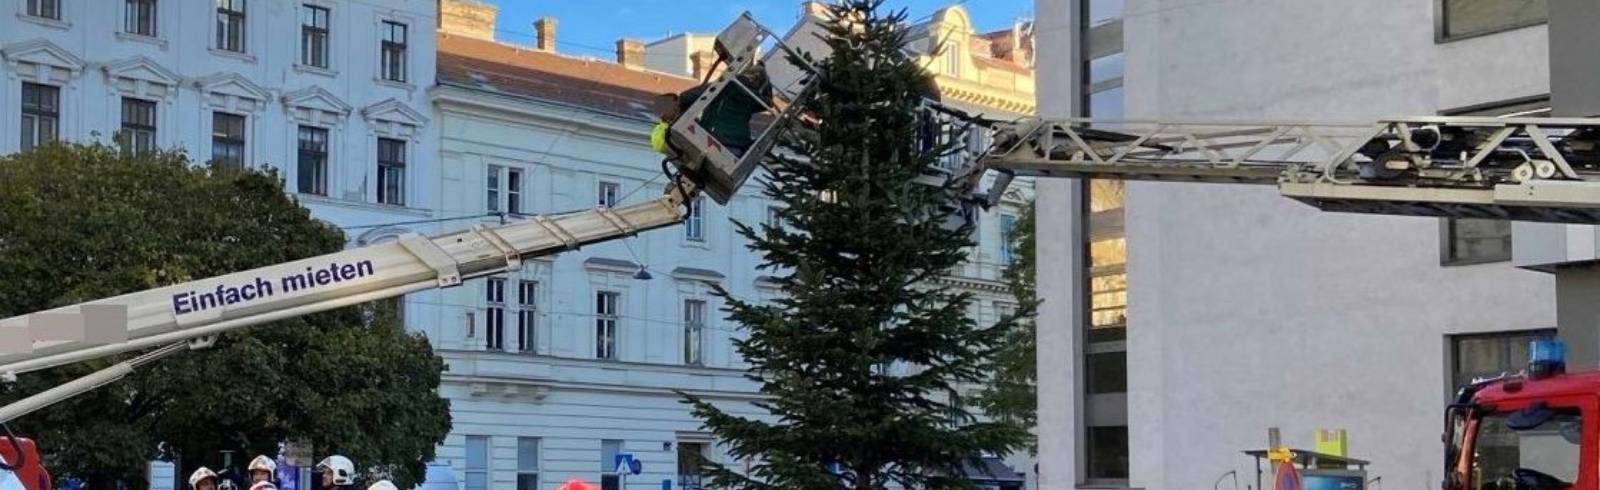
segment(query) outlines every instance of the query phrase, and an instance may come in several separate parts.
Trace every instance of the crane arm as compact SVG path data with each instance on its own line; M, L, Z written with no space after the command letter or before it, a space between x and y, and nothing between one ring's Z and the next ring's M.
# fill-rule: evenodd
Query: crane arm
M1328 211L1600 224L1600 119L1554 118L1417 117L1382 120L1361 125L1300 122L1110 121L1080 118L1036 119L993 125L995 144L958 175L970 190L988 168L1002 173L986 196L991 206L1014 176L1097 178L1158 181L1276 185L1282 195Z
M0 330L27 333L31 340L12 352L0 353L0 373L11 375L203 337L262 323L435 288L458 286L463 280L517 270L525 259L550 255L584 245L611 240L678 223L686 217L685 205L699 192L694 181L682 178L668 186L667 194L650 201L619 208L602 208L554 216L539 216L497 227L479 227L432 237L406 235L393 242L380 243L311 258L182 283L0 320ZM65 319L86 324L74 338L51 339L50 322Z
M717 36L716 48L724 66L676 118L669 132L677 174L671 177L663 196L641 204L530 218L499 227L479 227L432 237L408 235L392 241L286 263L157 288L0 320L0 380L14 380L17 374L145 349L157 349L0 408L0 424L121 379L139 367L185 350L207 347L218 334L254 325L425 290L459 286L464 280L516 270L527 260L676 224L687 218L687 206L703 192L726 205L781 135L799 115L815 89L818 71L808 60L825 58L829 51L819 19L807 17L783 36L762 27L747 12ZM739 142L717 132L731 119L711 108L721 96L756 96L756 87L773 93L772 102L758 100L772 118L751 141Z

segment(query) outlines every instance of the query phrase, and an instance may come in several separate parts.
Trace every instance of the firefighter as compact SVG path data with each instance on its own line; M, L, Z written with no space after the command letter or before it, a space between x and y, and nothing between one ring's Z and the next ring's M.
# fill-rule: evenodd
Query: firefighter
M217 474L208 468L202 466L193 472L188 480L192 490L216 490L217 484Z
M653 150L659 153L670 155L672 153L668 145L667 134L671 124L677 119L680 113L679 94L673 93L666 93L658 96L655 102L658 121L652 130L650 143Z
M316 470L321 476L321 489L346 488L354 484L355 469L353 464L348 458L338 455L330 455L315 466Z
M259 455L249 463L248 468L251 483L254 484L262 482L272 482L276 469L276 465L273 460L264 455Z

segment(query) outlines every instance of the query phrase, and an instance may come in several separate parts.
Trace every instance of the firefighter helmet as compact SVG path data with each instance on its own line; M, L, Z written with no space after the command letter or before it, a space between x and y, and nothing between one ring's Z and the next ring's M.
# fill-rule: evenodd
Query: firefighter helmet
M217 474L208 468L202 466L193 472L188 479L188 482L191 488L198 488L198 483L206 479L216 480Z
M354 481L355 469L353 463L347 458L337 455L331 455L320 462L315 466L318 472L326 471L331 472L334 485L343 486L353 485Z
M250 487L250 490L277 490L277 486L269 481L262 481L256 483Z
M276 463L271 459L264 455L260 455L253 459L248 466L248 470L252 472L257 471L265 471L272 473L276 471Z
M368 487L367 490L399 490L393 483L388 480L379 480Z

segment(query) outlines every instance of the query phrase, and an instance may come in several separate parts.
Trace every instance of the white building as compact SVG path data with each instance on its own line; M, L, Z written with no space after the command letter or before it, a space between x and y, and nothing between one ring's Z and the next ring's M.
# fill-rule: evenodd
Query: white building
M1269 187L1152 183L1111 184L1040 180L1039 281L1044 304L1039 331L1041 443L1042 489L1100 486L1159 489L1203 487L1234 470L1241 485L1255 485L1253 462L1239 451L1265 448L1268 427L1280 427L1289 446L1311 449L1317 428L1346 428L1351 456L1371 461L1368 478L1381 477L1383 488L1433 487L1442 479L1440 430L1450 387L1475 375L1516 369L1530 337L1551 335L1555 319L1553 276L1513 266L1508 224L1326 213L1280 197ZM1471 2L1465 1L1221 2L1190 0L1038 0L1040 113L1057 116L1361 121L1396 115L1543 113L1550 90L1544 2Z
M735 326L725 320L709 284L718 284L745 299L771 295L756 272L757 258L745 250L728 219L756 222L767 218L768 205L751 186L725 208L706 201L686 224L527 263L517 275L480 281L432 295L418 322L450 365L441 393L452 400L454 427L437 459L452 465L467 488L552 488L572 477L617 486L612 459L617 452L630 453L643 462L643 474L629 477L629 488L660 488L663 480L680 484L679 459L695 452L714 457L710 438L674 391L681 390L727 403L735 412L755 415L755 384L746 379L730 343ZM688 88L693 80L603 61L493 42L493 7L468 2L445 2L445 25L439 36L439 84L431 92L441 131L439 190L443 207L470 213L506 213L506 218L638 203L664 193L659 156L648 147L651 97ZM554 21L544 21L540 31L553 37Z
M435 0L350 1L346 0L8 0L0 3L0 154L13 153L53 139L111 144L120 132L132 149L182 149L198 162L221 159L237 165L276 167L290 192L318 218L346 228L353 246L421 229L396 223L424 221L438 205L435 193L437 140L425 90L434 85L436 6ZM156 464L152 482L169 481L171 466Z
M7 0L0 9L0 50L5 76L0 91L0 153L11 153L53 138L111 143L115 134L124 133L135 148L182 148L198 161L221 158L240 165L277 167L290 189L318 217L346 227L427 218L435 198L422 183L436 180L430 163L436 153L425 91L434 81L434 0L397 0L380 3L334 0L281 1L277 0Z
M680 389L716 400L734 412L758 417L756 384L744 378L743 363L730 346L739 326L727 320L709 286L716 283L738 297L765 301L779 292L756 268L760 261L736 233L729 219L753 223L768 219L771 204L750 184L725 207L707 201L686 224L531 262L520 273L441 292L413 295L412 324L421 326L450 365L442 391L452 402L454 427L437 458L451 465L467 489L551 487L573 477L613 487L612 456L624 451L643 461L643 474L629 478L629 488L695 488L687 456L693 452L726 461L675 392ZM648 60L663 60L642 43L619 40L616 62L555 53L557 23L552 19L537 20L535 48L494 42L495 8L483 3L456 0L442 3L438 83L431 94L441 134L438 194L443 208L466 213L506 213L506 218L640 202L664 193L659 155L648 149L652 96L681 91L698 82L682 69L652 71ZM973 308L987 321L1009 300L999 279L1001 222L984 218L979 257L956 282L983 294ZM475 223L463 221L440 225L462 227Z

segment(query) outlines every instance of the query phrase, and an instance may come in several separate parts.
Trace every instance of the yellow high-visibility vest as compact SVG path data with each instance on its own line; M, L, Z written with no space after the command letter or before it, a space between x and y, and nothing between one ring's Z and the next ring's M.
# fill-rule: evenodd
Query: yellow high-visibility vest
M658 153L669 154L667 143L667 133L670 125L664 121L660 121L652 130L650 142L651 148Z

